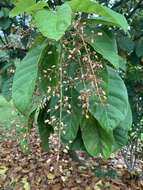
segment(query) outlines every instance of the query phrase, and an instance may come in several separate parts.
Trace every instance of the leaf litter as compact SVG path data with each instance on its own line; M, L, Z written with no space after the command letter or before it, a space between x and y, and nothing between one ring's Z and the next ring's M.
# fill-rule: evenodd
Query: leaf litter
M78 162L74 161L70 158L68 154L61 151L58 165L58 169L56 162L57 157L54 145L53 145L51 150L47 153L43 152L40 146L40 141L34 129L30 131L28 139L29 145L29 151L26 155L22 152L17 141L15 140L7 140L0 142L0 190L142 190L143 188L143 162L139 161L137 169L133 174L129 172L126 168L122 157L120 153L113 155L107 160L102 160L100 157L96 158L89 158L82 152L78 152L79 159L82 161L82 165ZM52 137L53 143L57 144L56 143L56 138Z

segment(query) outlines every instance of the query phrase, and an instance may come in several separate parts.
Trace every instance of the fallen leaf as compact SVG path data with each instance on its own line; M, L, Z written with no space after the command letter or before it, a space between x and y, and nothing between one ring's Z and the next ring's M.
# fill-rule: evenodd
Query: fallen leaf
M31 189L30 186L29 181L28 183L27 178L23 178L22 181L23 185L24 184L23 188L24 186L24 190L30 190Z
M0 175L4 175L7 171L9 169L5 166L0 166Z
M50 180L52 180L56 177L55 176L53 173L48 173L47 177L49 181Z

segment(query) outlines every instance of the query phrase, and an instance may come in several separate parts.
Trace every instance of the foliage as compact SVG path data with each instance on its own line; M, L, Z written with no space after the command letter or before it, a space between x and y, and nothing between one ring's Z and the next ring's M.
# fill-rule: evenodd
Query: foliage
M44 150L48 150L48 137L53 130L58 134L59 140L58 148L60 149L62 142L66 147L71 148L78 149L83 147L91 156L96 156L101 154L104 158L108 158L111 153L127 143L128 133L131 127L132 121L132 116L129 103L127 90L123 80L125 73L125 58L124 53L118 55L118 48L116 39L116 35L113 35L113 31L118 28L120 32L125 36L128 31L128 24L124 16L97 2L86 0L82 2L78 0L67 1L53 4L51 0L48 5L43 1L19 1L14 3L14 7L10 13L10 19L16 20L26 17L29 21L30 31L28 35L33 34L32 38L26 45L26 50L30 49L22 60L16 64L16 70L13 78L12 93L12 100L18 111L28 120L32 113L33 120L38 123L40 136L43 143ZM79 139L82 143L76 143ZM89 16L84 18L84 14ZM140 55L139 50L137 54Z
M142 145L142 141L141 137L143 132L142 117L143 119L143 106L142 99L143 101L142 86L143 86L142 77L143 73L142 72L143 67L142 62L142 46L143 48L142 37L143 33L142 32L143 27L142 22L143 18L142 11L143 6L143 2L141 0L139 1L133 1L135 2L127 1L122 1L116 2L111 6L116 10L117 10L122 13L127 13L125 15L128 20L130 24L130 38L122 33L121 31L116 32L117 34L117 40L120 54L124 56L126 58L128 67L127 68L124 78L125 78L125 82L128 90L129 98L133 115L133 124L131 129L129 133L129 140L128 144L123 151L123 154L125 158L125 161L129 170L134 170L134 168L136 164L137 159L141 159L143 158L142 153L143 149ZM140 154L135 153L139 150ZM128 158L126 152L128 152L129 157Z

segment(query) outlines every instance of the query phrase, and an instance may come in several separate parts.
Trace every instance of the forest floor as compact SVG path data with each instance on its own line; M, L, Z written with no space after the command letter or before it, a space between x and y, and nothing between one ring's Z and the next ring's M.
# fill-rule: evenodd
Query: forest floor
M79 153L80 158L84 165L78 164L80 163L74 161L65 153L61 151L60 158L57 165L57 153L55 153L54 148L48 153L42 152L39 139L36 136L35 131L31 130L33 131L29 134L30 152L27 154L22 153L17 142L18 141L6 140L0 143L0 190L143 190L143 177L142 173L143 169L143 162L138 160L137 168L135 172L129 173L125 165L121 154L113 155L112 154L111 158L105 161L100 158L92 159L87 159L83 153Z

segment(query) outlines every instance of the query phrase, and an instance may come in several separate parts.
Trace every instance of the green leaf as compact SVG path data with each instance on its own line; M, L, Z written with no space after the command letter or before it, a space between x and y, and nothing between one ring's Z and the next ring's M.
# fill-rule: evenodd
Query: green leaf
M125 129L121 127L117 127L116 129L115 127L113 134L114 134L115 142L113 144L113 151L116 151L126 145L128 141L128 130Z
M12 97L15 105L18 110L25 115L28 115L30 110L32 101L32 97L35 87L37 78L38 70L38 64L40 64L42 57L43 50L45 49L46 45L46 43L43 44L33 49L29 52L28 52L26 56L17 67L16 70L13 81L12 92Z
M24 0L19 0L19 1L15 3L15 6L10 13L10 16L13 17L14 17L25 12L30 13L34 12L32 11L37 11L41 9L46 6L47 6L47 3L45 1L41 1L37 3L36 4L36 0L26 0L22 1Z
M74 88L70 88L66 91L63 87L63 97L66 97L67 99L66 104L64 104L68 106L63 106L62 111L62 118L63 128L63 132L61 136L63 141L68 144L71 140L71 143L76 137L78 132L79 126L81 119L81 107L80 103L78 99L79 94ZM60 103L60 98L56 96L52 97L50 105L51 113L50 111L51 118L54 117L59 121L60 119L60 108L59 101ZM54 109L57 107L58 107L58 109Z
M58 6L56 10L41 10L36 13L34 17L35 19L35 23L40 32L46 37L51 38L49 39L59 40L65 33L65 32L70 25L71 25L72 13L70 6L67 4L63 4L62 6Z
M39 71L40 81L39 79L40 84L40 88L41 87L43 91L47 92L48 88L49 87L53 87L57 85L59 78L59 73L58 71L59 63L61 48L59 44L57 43L53 43L48 45L45 52L43 56L43 60L41 64L40 63Z
M128 31L128 24L124 16L104 6L100 4L93 0L83 0L85 1L77 0L73 0L69 2L68 2L74 12L80 12L91 13L96 14L100 16L102 20L105 20L106 22L113 23L111 24L117 26L121 28L126 32Z
M108 68L108 81L106 86L108 86L108 93L106 95L106 100L104 101L100 101L99 97L96 96L98 95L93 95L90 97L89 106L89 110L92 115L96 118L101 126L105 129L113 129L117 127L121 121L123 121L128 111L128 97L127 90L123 81L120 77L118 73L113 69L109 67ZM105 93L106 91L107 89L105 89ZM103 89L104 90L105 86Z
M87 119L84 118L81 124L81 129L83 141L87 151L91 156L96 156L100 154L105 158L108 158L111 153L112 148L113 138L112 130L108 131L108 132L102 128L99 124L93 117L90 117Z
M5 100L9 101L11 100L12 92L12 88L11 90L12 87L13 77L10 78L3 82L2 89L2 95L7 99Z
M86 24L90 26L92 26L100 24L110 26L115 26L115 24L111 22L109 22L107 18L100 17L94 16L96 17L92 16L87 19L86 20Z
M5 30L9 28L12 22L11 21L9 18L1 18L0 21L0 30Z
M80 121L81 123L81 116L82 112L80 103L78 99L79 94L73 89L75 88L70 88L67 92L67 94L65 94L69 97L69 101L68 101L70 106L72 107L69 109L70 113L69 113L65 110L63 113L62 119L65 126L63 130L65 130L65 132L62 136L62 140L63 138L65 142L66 140L67 142L72 141L76 138L78 132Z
M126 59L120 56L119 57L119 67L122 71L126 71L127 67Z
M118 54L116 41L114 35L110 32L108 30L108 33L103 31L99 31L94 33L90 31L90 35L89 32L87 34L86 41L93 47L95 51L102 55L104 59L108 60L115 68L119 68L119 58Z
M41 33L38 33L33 42L32 41L31 49L32 49L42 44L46 39Z
M128 106L128 112L124 120L120 122L119 126L113 130L114 139L115 139L113 146L113 150L115 151L119 149L123 146L127 144L128 138L128 132L132 125L132 114L131 109L129 104Z
M27 138L22 138L24 139L21 139L19 143L20 143L20 146L21 150L24 154L28 154L29 152L29 147L28 143Z
M39 110L39 112L37 120L38 128L41 141L41 145L44 151L48 151L49 149L49 137L52 132L53 134L53 127L51 125L45 124L45 120L47 119L47 115L46 108L42 110Z
M80 127L77 134L77 135L75 139L69 146L70 150L77 151L86 151L86 149L84 145L82 137Z

